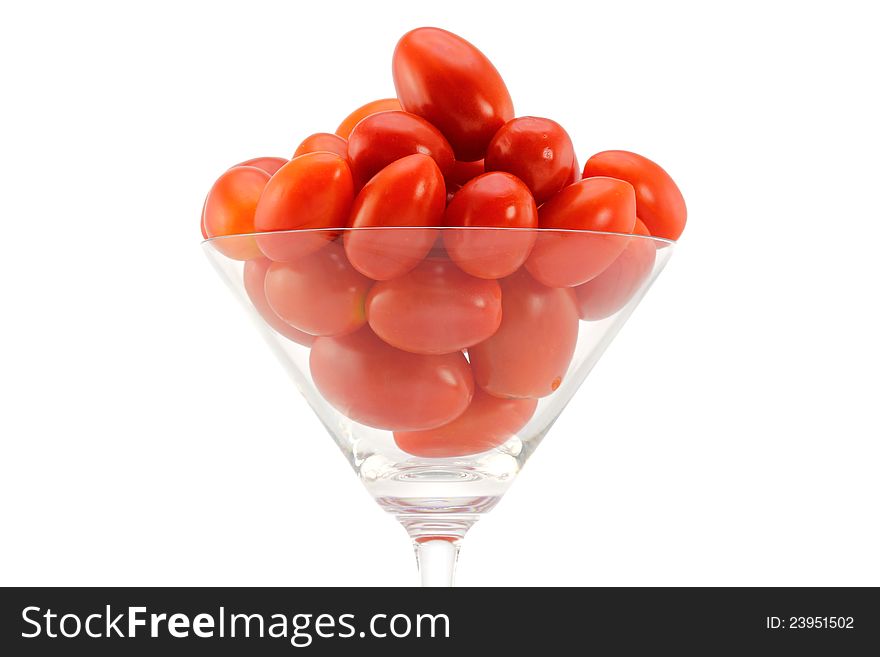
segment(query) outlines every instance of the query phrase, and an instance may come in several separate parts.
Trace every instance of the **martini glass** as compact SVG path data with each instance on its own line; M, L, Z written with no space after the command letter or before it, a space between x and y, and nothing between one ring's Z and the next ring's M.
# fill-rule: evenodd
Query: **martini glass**
M551 229L383 227L297 230L213 238L202 243L211 262L256 321L261 332L374 500L401 523L413 542L423 586L451 586L461 541L471 526L496 505L667 262L675 243L641 235Z

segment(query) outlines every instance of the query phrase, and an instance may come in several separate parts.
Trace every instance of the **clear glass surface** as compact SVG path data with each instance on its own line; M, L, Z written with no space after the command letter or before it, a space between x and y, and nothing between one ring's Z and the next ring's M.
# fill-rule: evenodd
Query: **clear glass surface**
M569 230L470 228L360 228L292 231L214 238L203 243L210 260L256 321L259 328L364 485L381 507L398 518L414 542L424 585L450 585L461 539L473 523L496 505L667 262L675 245L669 241L644 236Z

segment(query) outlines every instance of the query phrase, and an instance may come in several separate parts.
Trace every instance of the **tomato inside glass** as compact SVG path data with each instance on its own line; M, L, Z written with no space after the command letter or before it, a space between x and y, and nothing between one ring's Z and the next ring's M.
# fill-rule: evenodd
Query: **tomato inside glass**
M415 456L430 458L445 458L466 456L490 450L501 445L526 425L533 415L537 406L537 399L501 399L477 389L471 403L463 414L450 423L434 429L414 432L394 432L394 441L400 449Z
M456 352L482 341L491 336L497 329L501 321L501 289L496 281L477 278L466 274L448 259L431 257L423 261L412 271L390 280L378 282L370 291L366 304L367 317L372 330L386 342L401 349L415 353L439 354Z
M504 398L541 398L553 393L562 383L574 352L578 334L578 314L573 292L568 289L547 287L536 281L522 269L515 274L500 281L502 292L502 321L498 330L488 339L467 350L477 385L489 394Z
M462 352L442 355L420 355L403 351L389 345L376 336L368 326L343 336L316 338L310 356L310 371L316 386L326 400L343 414L355 421L376 428L397 431L416 431L434 428L451 422L466 410L473 396L474 386L470 367Z

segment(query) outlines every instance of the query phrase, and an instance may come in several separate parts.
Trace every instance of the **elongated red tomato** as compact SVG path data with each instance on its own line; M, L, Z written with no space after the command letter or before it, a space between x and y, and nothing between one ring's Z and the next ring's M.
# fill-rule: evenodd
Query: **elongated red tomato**
M342 336L316 338L310 356L310 371L315 384L325 399L343 414L357 422L381 429L396 431L412 431L428 429L449 423L465 411L473 395L473 378L467 361L461 352L443 355L418 355L399 350L380 340L367 326L355 332Z
M365 184L377 173L392 162L406 156L419 153L431 156L445 177L451 172L454 162L454 157L451 147L439 130L419 116L401 111L389 111L374 114L363 119L353 129L349 138L348 151L352 172L356 181Z
M656 245L651 239L631 239L619 257L603 272L591 280L574 288L581 320L599 320L610 316L625 306L649 276L656 258ZM650 237L650 234L644 224L637 218L633 234Z
M292 263L274 263L266 274L265 291L267 301L276 314L293 327L312 335L338 335L351 332L361 327L365 322L365 300L368 291L373 282L358 272L350 265L340 244L333 243Z
M687 217L687 211L684 199L676 184L666 171L652 161L640 155L625 151L605 151L592 156L587 162L584 169L583 177L606 176L629 182L635 189L637 213L639 217L653 236L677 241L684 229Z
M333 153L315 152L296 157L279 169L266 186L257 206L254 221L257 232L282 231L298 229L325 229L345 226L353 197L353 180L348 165L342 157ZM275 261L293 261L318 249L337 235L332 230L319 233L267 235L257 236L257 242L264 255Z
M203 213L203 222L206 235L210 238L233 235L245 235L255 232L255 213L258 202L270 178L269 174L258 168L247 166L238 166L230 169L220 176L211 189L206 200ZM231 259L246 260L262 256L253 237L243 237L229 240L219 240L214 243L217 249Z
M313 152L329 152L334 153L343 158L348 158L348 142L337 135L329 133L316 133L311 135L301 142L294 153L294 157Z
M619 256L630 240L626 236L557 231L548 229L567 229L571 231L599 231L630 234L635 224L635 194L630 184L616 179L598 177L586 178L563 189L539 209L539 225L544 231L540 231L526 265L529 272L539 281L551 287L567 287L579 285L599 275Z
M370 180L357 196L352 209L350 227L357 228L398 227L394 230L345 231L344 236L345 250L352 265L363 274L375 280L387 280L403 274L412 269L427 255L436 239L436 231L417 229L422 226L439 226L445 207L445 187L441 172L432 158L426 155L417 154L405 157L390 164Z
M285 158L273 157L257 157L245 161L235 166L252 166L263 170L271 176L279 169L289 161Z
M541 204L563 188L570 177L575 158L573 145L566 131L557 123L549 119L537 117L519 117L508 122L495 134L488 146L485 161L487 171L505 171L520 178L531 191L537 204Z
M267 325L283 336L300 344L308 347L313 343L314 337L291 326L278 316L269 305L265 293L265 282L266 274L272 262L265 258L246 261L244 267L244 287L249 298L255 308Z
M467 350L477 386L494 396L506 398L537 398L549 395L561 385L575 349L578 332L578 315L573 292L567 289L545 287L521 269L516 273L500 282L502 293L502 323L495 335Z
M526 186L515 176L502 172L490 172L479 176L466 183L454 196L446 211L444 225L448 227L486 227L488 230L445 230L443 236L444 244L451 259L464 271L479 278L496 279L510 275L524 263L535 243L538 214L535 202ZM494 230L502 228L533 229L512 231Z
M428 258L411 271L394 279L376 283L370 291L366 304L367 319L374 332L387 343L409 352L424 354L442 354L460 351L489 337L496 331L501 321L501 289L496 281L479 279L464 273L452 262L444 258Z
M429 458L459 457L487 451L501 445L524 426L532 417L538 403L536 399L501 399L477 389L471 403L463 414L448 424L429 430L413 432L395 432L394 439L400 449L412 455Z
M401 110L402 108L397 98L392 98L388 99L382 99L369 102L353 111L350 115L345 118L335 131L337 135L345 139L349 138L351 132L357 123L368 116L377 113L387 111Z
M497 131L514 116L513 104L508 91L499 73L485 55L470 43L456 35L438 28L425 27L413 30L404 35L397 44L393 57L393 76L397 95L404 110L421 116L439 129L451 144L457 159L473 162L483 157L489 142Z

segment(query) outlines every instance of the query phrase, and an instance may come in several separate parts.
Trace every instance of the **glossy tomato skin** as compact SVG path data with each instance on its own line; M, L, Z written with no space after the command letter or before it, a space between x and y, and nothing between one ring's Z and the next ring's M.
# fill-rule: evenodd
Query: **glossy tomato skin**
M539 398L549 395L559 387L565 375L575 349L578 332L578 315L573 292L568 289L547 287L536 281L521 268L517 273L500 281L502 292L502 322L495 334L484 342L467 349L476 382L481 389L495 396L505 398Z
M524 426L532 417L538 403L536 399L502 399L476 389L471 403L463 414L448 424L429 430L413 432L395 432L394 439L400 449L412 455L427 458L437 458L460 457L487 451L501 445Z
M315 152L296 157L279 169L266 186L257 206L254 222L257 231L264 232L304 229L320 229L345 227L353 197L353 182L348 164L340 155L324 152ZM337 236L332 230L319 233L305 234L259 235L256 240L265 255L274 261L291 262L318 249Z
M631 234L636 222L635 195L630 183L610 178L586 178L563 189L539 209L539 224L542 229L565 229L577 231L596 231ZM547 230L539 233L526 265L533 277L550 287L570 287L579 285L599 275L619 256L630 240L624 236Z
M393 57L393 76L397 95L404 110L421 116L439 129L453 147L457 159L471 162L483 158L488 144L496 132L514 116L513 104L507 89L499 73L484 54L466 40L442 29L426 27L413 30L404 35L397 44Z
M375 280L387 280L401 275L414 268L428 253L436 240L436 231L417 229L421 227L440 225L445 207L445 186L441 172L432 158L426 155L416 154L396 160L374 176L359 193L352 208L350 226L354 228L409 227L399 230L346 231L343 238L346 252L351 264L363 274Z
M273 157L257 157L245 161L235 166L252 166L263 170L271 176L279 169L289 161L285 158Z
M450 174L454 163L454 158L451 147L443 135L436 128L419 116L401 111L388 111L371 115L360 121L351 132L348 148L349 158L355 180L364 184L391 162L412 154L421 153L432 157L445 177Z
M345 334L356 330L365 324L365 298L373 282L359 273L350 265L340 244L332 243L292 263L275 263L269 268L265 282L265 295L270 306L276 314L293 327L312 335L328 336Z
M443 355L418 355L396 349L378 338L367 326L355 332L342 336L316 338L310 356L310 371L317 388L329 403L352 420L376 428L397 431L415 431L429 429L451 422L465 411L474 393L473 378L467 361L461 352Z
M269 305L265 293L265 279L272 262L265 257L245 262L243 275L245 290L251 302L264 321L279 334L301 345L308 347L313 343L314 337L291 326L278 316Z
M350 115L346 117L334 132L339 136L345 139L349 138L351 132L358 122L370 115L381 112L388 111L401 110L402 108L397 98L391 98L372 101L354 110Z
M258 202L270 178L269 174L258 168L247 166L238 166L230 169L220 176L211 189L206 200L203 212L204 233L210 238L233 235L246 235L255 232L255 214ZM240 260L247 260L261 256L253 237L243 237L227 240L219 240L214 243L217 249L228 257Z
M479 279L465 273L448 259L431 257L423 261L411 271L394 279L376 283L370 291L366 304L367 319L374 332L386 342L402 350L420 354L440 354L456 352L489 338L501 323L501 291L497 281Z
M508 122L494 135L488 147L485 160L487 171L505 171L516 176L524 182L531 191L537 204L541 204L563 188L570 177L575 160L574 148L567 132L557 123L549 119L537 117L519 117Z
M510 275L525 262L535 242L538 223L538 213L535 202L526 186L515 176L502 172L489 172L470 180L455 195L446 210L444 225L448 227L474 227L533 229L522 231L470 230L446 230L443 235L444 245L451 259L464 271L479 278L496 279Z
M315 133L306 138L297 148L294 154L294 158L307 153L318 152L327 152L334 153L345 159L348 157L348 142L343 138L331 133Z
M627 181L634 187L638 215L653 236L676 241L684 229L687 217L687 210L684 199L679 189L667 172L654 162L640 155L625 151L604 151L593 156L587 161L583 173L584 177L605 176Z
M574 288L580 317L584 320L600 320L610 316L625 306L646 280L652 271L656 257L656 244L650 239L631 239L616 260L603 272L591 280ZM637 218L633 234L651 237L644 224Z

